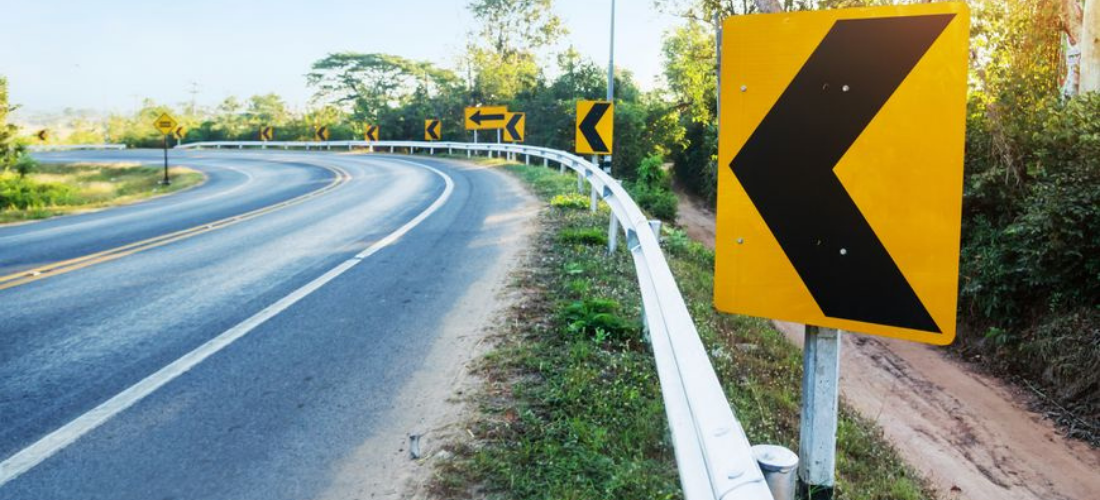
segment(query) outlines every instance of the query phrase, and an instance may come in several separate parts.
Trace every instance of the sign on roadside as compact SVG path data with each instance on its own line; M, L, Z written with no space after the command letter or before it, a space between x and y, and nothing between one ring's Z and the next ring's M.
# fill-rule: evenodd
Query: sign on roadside
M379 125L366 125L364 129L364 135L366 141L379 141Z
M154 121L154 127L164 135L166 136L172 133L178 125L177 121L171 116L168 113L164 112Z
M328 141L330 136L329 126L320 126L315 129L315 140L320 141Z
M41 141L47 141L49 136L49 134L48 130L44 129L43 129L39 131L34 135Z
M270 126L264 126L260 128L259 135L261 141L272 141L274 138L274 128Z
M725 21L722 52L715 299L718 310L943 345L955 338L968 61L968 14L964 5L953 2L920 5L730 17Z
M438 141L441 137L441 129L440 131L441 121L438 119L425 119L425 126L424 141Z
M607 101L577 101L575 147L577 154L608 155L612 154L613 144L614 103Z
M507 117L506 124L503 130L503 142L524 142L525 138L525 113L521 112L509 112Z
M174 129L172 134L175 139L179 140L183 140L187 133L188 129L184 126L180 125L182 126L178 126Z
M479 106L465 108L465 130L474 130L499 129L504 127L505 123L505 119L508 112L506 106Z

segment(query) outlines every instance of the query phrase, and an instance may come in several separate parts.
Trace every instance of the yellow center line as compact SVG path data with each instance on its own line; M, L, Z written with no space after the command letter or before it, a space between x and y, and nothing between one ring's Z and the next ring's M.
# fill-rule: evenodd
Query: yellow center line
M331 192L346 183L352 177L344 170L336 166L315 165L335 173L336 177L324 187L291 199L241 214L121 246L75 258L52 263L32 269L10 274L0 277L0 290L11 288L50 277L63 274L94 265L114 260L146 250L158 247L226 227L282 209Z

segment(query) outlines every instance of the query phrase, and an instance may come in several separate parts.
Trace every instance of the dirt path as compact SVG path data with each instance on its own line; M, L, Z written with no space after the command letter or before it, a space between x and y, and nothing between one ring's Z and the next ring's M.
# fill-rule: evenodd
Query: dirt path
M1022 397L1001 381L974 372L961 363L945 356L942 348L876 337L851 334L843 336L841 390L843 398L863 415L876 421L910 464L928 478L942 499L990 500L1043 499L1093 500L1100 497L1100 451L1060 435L1049 421L1028 410ZM714 216L707 208L679 193L681 201L678 222L691 237L713 248L715 239ZM775 322L794 344L802 345L803 325Z

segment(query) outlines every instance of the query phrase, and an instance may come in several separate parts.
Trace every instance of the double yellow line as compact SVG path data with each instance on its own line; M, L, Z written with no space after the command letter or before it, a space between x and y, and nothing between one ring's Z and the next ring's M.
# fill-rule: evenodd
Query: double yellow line
M136 253L165 245L256 218L328 193L340 187L352 178L349 173L340 168L334 166L316 165L336 174L333 181L321 188L288 200L238 215L114 248L67 260L52 263L32 269L6 275L0 277L0 290L11 288L50 277L56 276L98 264L115 260Z

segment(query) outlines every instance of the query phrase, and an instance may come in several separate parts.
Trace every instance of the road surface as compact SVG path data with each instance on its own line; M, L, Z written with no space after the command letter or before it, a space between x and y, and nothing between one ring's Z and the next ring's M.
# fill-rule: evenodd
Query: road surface
M173 161L206 173L209 181L195 189L129 206L0 229L0 422L0 499L304 499L325 494L347 464L387 423L404 383L425 369L425 355L471 303L491 303L494 297L469 298L470 289L508 264L518 227L531 199L510 179L498 171L421 157L346 155L320 153L172 151ZM159 151L42 154L45 161L157 161Z

